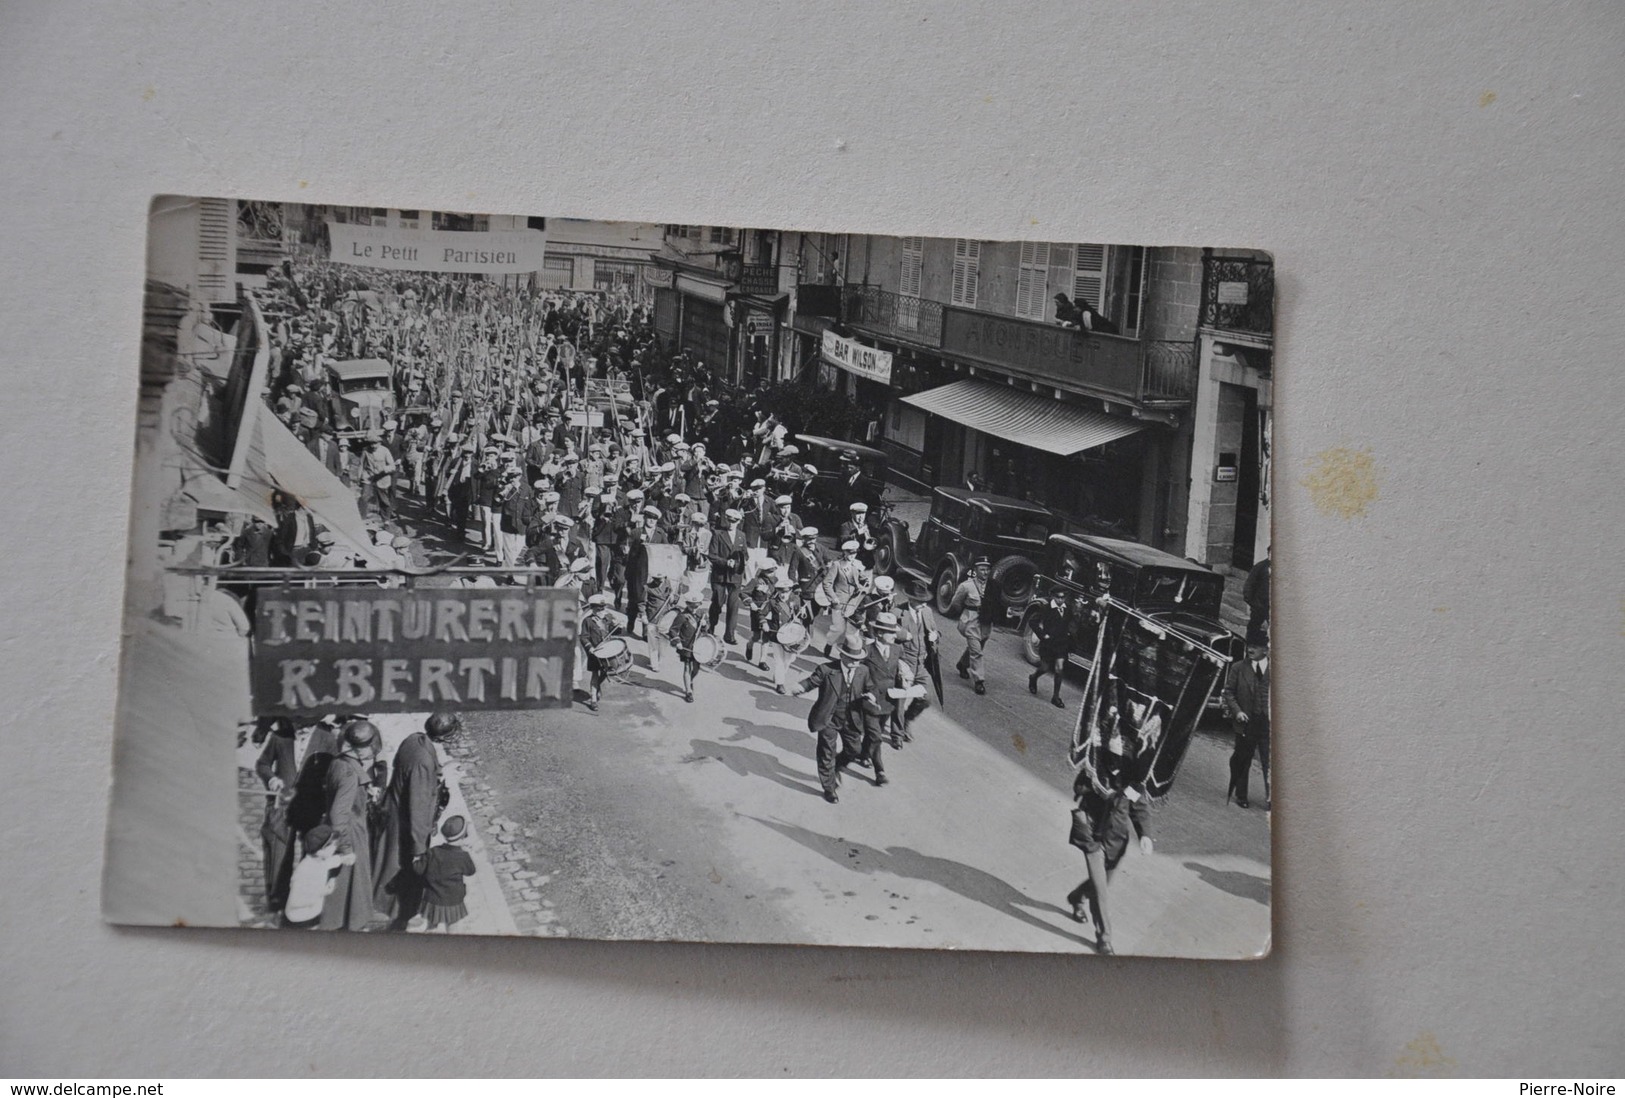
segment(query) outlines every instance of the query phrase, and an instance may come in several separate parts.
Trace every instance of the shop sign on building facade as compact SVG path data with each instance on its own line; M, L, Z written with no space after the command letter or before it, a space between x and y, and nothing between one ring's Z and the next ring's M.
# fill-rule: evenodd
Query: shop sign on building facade
M258 599L251 653L251 689L256 716L306 716L422 712L448 705L462 710L568 708L580 614L575 589L405 589L345 588L321 590L263 590Z
M822 333L821 355L825 361L866 379L889 385L891 381L893 358L891 353L864 345L827 330Z
M1140 394L1141 366L1139 341L1131 338L1068 329L1035 321L1004 317L973 310L950 307L944 309L942 352L1005 369L1034 378L1106 392L1137 400Z

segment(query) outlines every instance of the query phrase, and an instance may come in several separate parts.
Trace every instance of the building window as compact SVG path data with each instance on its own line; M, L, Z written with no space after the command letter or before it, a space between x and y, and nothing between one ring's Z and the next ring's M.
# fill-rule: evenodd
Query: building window
M489 231L489 219L487 215L480 215L445 212L435 212L432 216L432 227L437 230L448 231Z
M951 304L975 308L977 301L979 273L980 241L956 238L955 246L951 293Z
M1110 251L1111 267L1105 302L1099 306L1102 312L1118 325L1122 335L1138 337L1142 324L1146 270L1146 249L1142 246L1114 246Z
M1050 247L1049 243L1023 242L1020 247L1020 263L1016 299L1016 311L1019 316L1042 320L1045 316L1048 303L1047 294Z
M711 227L709 231L709 243L716 245L733 245L735 238L735 229L723 227Z
M897 326L902 329L915 330L919 328L920 297L922 289L923 237L902 237L902 254L899 284L899 298L897 313Z

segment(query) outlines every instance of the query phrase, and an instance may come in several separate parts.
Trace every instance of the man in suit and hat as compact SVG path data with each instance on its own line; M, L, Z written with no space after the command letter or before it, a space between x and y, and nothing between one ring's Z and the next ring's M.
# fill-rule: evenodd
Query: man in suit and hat
M899 669L905 687L926 683L930 676L928 662L941 636L928 609L929 591L921 582L913 581L899 591L898 642L900 652ZM924 696L909 701L902 713L900 736L903 742L911 742L910 724L929 706Z
M876 694L878 711L867 718L863 749L864 756L873 768L875 785L879 786L887 784L882 756L882 743L889 742L893 748L901 748L900 730L903 705L902 699L893 699L881 692L905 686L900 670L901 652L898 642L899 621L894 613L885 610L872 621L872 636L865 659Z
M1270 709L1268 636L1259 629L1248 634L1245 659L1233 663L1228 670L1222 696L1225 711L1230 716L1235 733L1235 744L1230 760L1231 777L1227 800L1233 795L1237 804L1244 809L1249 807L1249 775L1254 754L1258 756L1265 789L1265 808L1270 804Z
M836 660L822 664L792 689L797 696L817 690L817 696L808 717L808 729L817 737L816 756L819 778L825 801L838 803L837 787L840 774L852 761L862 756L864 733L869 717L879 715L880 706L869 668L865 665L866 647L862 637L849 632L841 641Z
M310 778L318 767L324 768L338 752L338 739L332 728L322 722L303 720L296 723L283 718L276 718L254 769L267 790L266 814L261 828L267 911L279 910L285 900L295 859L293 837L301 822L295 800L302 792L308 805L312 792ZM316 816L304 822L307 827L318 821L320 809L317 805Z

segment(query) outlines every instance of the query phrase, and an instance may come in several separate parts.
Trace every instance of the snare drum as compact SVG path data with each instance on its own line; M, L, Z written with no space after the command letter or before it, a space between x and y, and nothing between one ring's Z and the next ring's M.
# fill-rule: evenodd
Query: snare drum
M804 625L799 622L792 621L787 623L778 629L776 636L777 642L788 652L792 654L798 654L805 649L810 639L808 631Z
M611 637L591 650L591 654L600 661L604 671L608 676L621 679L632 669L633 658L627 641L622 637Z
M694 659L705 669L714 669L722 663L725 653L725 649L719 640L712 634L705 633L698 636L695 640L693 646Z

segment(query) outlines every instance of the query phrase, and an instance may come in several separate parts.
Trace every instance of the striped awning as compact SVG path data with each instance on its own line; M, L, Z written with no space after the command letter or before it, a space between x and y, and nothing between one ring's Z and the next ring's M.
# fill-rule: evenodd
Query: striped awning
M1004 440L1067 457L1127 436L1143 429L1148 424L1103 413L1005 386L974 379L967 379L903 398L904 403Z

